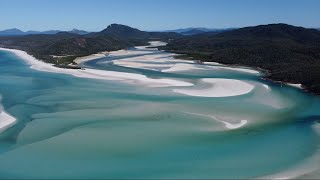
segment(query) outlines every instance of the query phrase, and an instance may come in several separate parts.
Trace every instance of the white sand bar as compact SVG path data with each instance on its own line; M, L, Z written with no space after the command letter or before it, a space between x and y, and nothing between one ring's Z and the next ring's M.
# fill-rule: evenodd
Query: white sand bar
M92 60L105 57L110 53L107 52L100 52L102 53L93 54L88 56L80 57L77 58L73 61L78 64L79 64Z
M180 86L193 86L193 84L191 83L186 82L177 80L169 79L151 79L144 75L132 73L128 73L112 71L99 70L91 69L88 69L84 70L79 70L73 71L72 75L79 77L96 79L113 80L122 81L135 84L138 83L151 87L161 87Z
M253 74L260 74L260 72L256 70L244 68L230 67L219 67L221 68L229 70L237 71Z
M8 51L13 53L24 60L30 65L32 69L49 72L56 73L60 73L72 75L77 77L86 78L96 79L109 80L113 80L122 81L130 83L138 83L152 87L158 87L181 86L193 86L193 84L186 82L177 80L169 79L155 79L149 78L144 75L132 73L128 73L112 71L108 71L92 69L87 69L83 70L77 69L66 69L54 67L53 65L40 61L36 59L32 56L23 51L19 50L11 49L0 48L0 50Z
M197 70L207 70L202 67L204 67L203 65L191 64L182 63L178 63L176 64L175 64L171 67L167 69L161 71L164 72L173 72L182 71Z
M162 54L146 54L146 51L121 50L119 51L110 52L110 55L115 56L119 56L133 54L138 55L140 54L144 56L141 56L121 59L112 61L114 64L125 67L140 68L159 71L155 68L163 67L162 72L175 72L195 70L228 70L241 72L246 73L259 75L261 72L251 69L247 68L231 67L222 66L218 64L211 65L206 63L204 64L198 64L193 61L176 59L173 57L177 54L170 53Z
M220 122L224 124L226 128L231 130L240 128L244 126L248 123L248 120L240 120L240 122L236 123L232 123L222 120L221 119L217 117L212 115L207 115L203 114L191 113L187 112L185 113L190 114L200 116L208 117L219 122Z
M190 88L178 89L174 89L174 92L182 94L191 96L206 97L225 97L236 96L245 94L249 93L254 89L254 85L252 85L248 83L243 81L230 79L210 78L205 78L201 80L201 81L209 85L209 87L203 88Z
M4 131L13 126L16 124L16 118L12 116L6 112L0 107L0 133L4 132Z
M147 49L154 48L155 51L156 49L155 48L159 46L163 46L167 45L167 43L160 41L150 41L149 43L151 44L148 46L138 46L135 48L140 49Z
M302 89L302 84L296 84L290 83L286 83L287 85L301 89Z

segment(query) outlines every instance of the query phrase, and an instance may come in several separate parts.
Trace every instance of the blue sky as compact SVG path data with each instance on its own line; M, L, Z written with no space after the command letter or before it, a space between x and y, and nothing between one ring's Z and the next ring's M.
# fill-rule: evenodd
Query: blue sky
M108 25L112 23L117 23L124 24L144 30L162 30L191 27L225 28L230 27L240 27L279 22L308 27L320 27L320 0L0 0L0 29L6 29L15 27L24 30L46 30L53 29L68 30L75 28L91 31L99 31L103 29Z

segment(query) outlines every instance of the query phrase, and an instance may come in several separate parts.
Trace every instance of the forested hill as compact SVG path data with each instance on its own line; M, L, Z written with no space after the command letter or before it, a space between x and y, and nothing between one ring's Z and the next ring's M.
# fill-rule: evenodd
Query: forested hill
M120 39L159 39L167 41L167 40L172 39L180 38L183 36L182 35L177 33L171 32L150 32L142 31L138 29L130 27L125 25L117 24L112 24L107 27L107 28L97 34L101 34L119 38Z
M262 68L270 71L268 78L279 81L303 84L307 90L320 94L320 32L315 29L308 29L301 27L297 27L285 24L271 24L252 27L248 27L219 33L218 34L206 33L199 35L185 37L171 41L164 49L168 51L184 54L191 58L206 61L212 61L227 64L243 65Z
M100 32L81 35L75 33L63 32L51 35L46 34L36 35L14 36L0 37L0 47L11 48L23 50L43 61L56 64L67 64L72 63L75 58L80 56L84 56L103 51L113 51L139 45L146 45L148 41L155 40L168 41L169 39L180 38L182 35L176 33L158 32L147 32L132 28L131 27L117 24L114 24L109 26L104 30Z

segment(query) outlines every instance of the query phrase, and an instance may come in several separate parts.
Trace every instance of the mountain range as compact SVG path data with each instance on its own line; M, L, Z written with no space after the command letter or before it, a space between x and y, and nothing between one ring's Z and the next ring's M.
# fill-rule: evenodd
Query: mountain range
M60 64L58 65L72 63L75 58L80 56L84 56L103 51L112 51L140 45L147 45L148 41L155 40L167 41L174 39L181 38L183 35L171 32L149 32L143 31L123 25L117 24L112 24L105 29L99 32L92 33L81 35L70 32L59 32L55 34L33 34L21 36L6 36L0 37L0 47L19 49L26 51L37 58L49 63Z
M74 29L70 31L53 30L45 31L23 31L19 29L15 28L11 29L9 29L1 31L0 32L0 36L19 36L35 34L56 34L60 32L67 32L71 33L78 34L82 35L89 34L89 32L81 30L75 29Z
M27 31L23 31L19 29L15 28L11 29L7 29L2 31L0 31L0 36L19 36L37 34L45 34L49 35L56 34L60 32L67 32L82 35L88 34L91 33L83 30L74 29L70 31L55 30L41 31L32 31L34 30ZM181 29L164 31L162 33L164 32L169 33L177 33L183 35L192 35L204 33L209 32L221 32L231 30L234 28L221 29L217 29L201 28L183 28L185 29ZM116 35L119 32L109 32L107 33L112 33ZM133 32L132 36L136 35ZM153 33L159 33L157 32L150 32ZM146 31L145 38L147 33ZM137 31L137 29L134 30ZM112 24L115 25L117 24Z
M219 29L215 29L205 28L197 27L199 28L187 28L172 30L164 31L167 32L173 32L178 33L184 35L193 35L205 33L210 32L219 32L228 31L236 28L228 28L222 29L224 28Z

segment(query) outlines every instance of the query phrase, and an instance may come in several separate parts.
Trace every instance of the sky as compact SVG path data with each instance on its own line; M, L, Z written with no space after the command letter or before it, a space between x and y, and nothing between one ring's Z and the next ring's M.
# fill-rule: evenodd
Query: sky
M116 23L128 25L143 30L151 31L168 30L181 28L194 27L221 28L253 26L255 25L275 23L285 23L293 25L308 27L320 27L320 0L0 0L0 30L12 28L18 28L22 30L51 30L55 29L64 30L70 30L74 28L90 31L99 31L105 28L112 23Z

